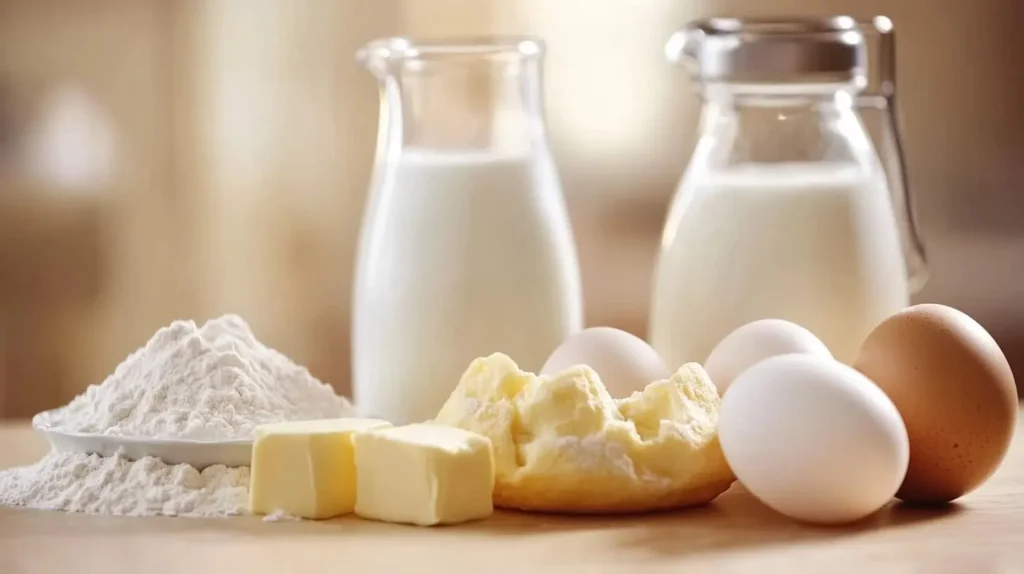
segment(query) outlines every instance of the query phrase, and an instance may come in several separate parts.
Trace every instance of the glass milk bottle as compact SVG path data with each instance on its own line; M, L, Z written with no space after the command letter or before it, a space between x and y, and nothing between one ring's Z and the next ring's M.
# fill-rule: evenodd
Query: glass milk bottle
M357 57L380 81L380 125L375 169L360 238L354 289L353 330L354 397L363 412L400 424L433 419L473 359L499 351L511 356L522 368L537 372L558 343L582 327L582 299L577 256L559 180L549 151L542 110L541 79L543 44L534 38L506 37L423 43L403 38L379 39L362 48Z
M703 361L724 336L744 323L765 318L780 318L800 324L817 334L839 361L852 362L864 338L880 320L908 305L910 292L924 284L924 254L914 226L903 175L894 104L893 39L887 18L878 18L868 27L846 17L792 21L716 19L693 22L671 39L666 50L670 59L687 64L699 88L703 101L699 140L669 211L655 273L650 341L673 368L687 361ZM889 133L897 144L887 173L859 115L861 107L881 108L887 117ZM862 94L867 82L867 38L879 38L883 95Z

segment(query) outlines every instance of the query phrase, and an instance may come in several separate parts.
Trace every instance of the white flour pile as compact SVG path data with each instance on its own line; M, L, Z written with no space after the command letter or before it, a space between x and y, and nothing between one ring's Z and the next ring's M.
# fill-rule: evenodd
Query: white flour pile
M35 421L56 430L135 437L205 440L250 439L256 425L285 421L350 416L353 412L351 404L290 359L258 341L245 321L236 315L225 315L209 321L199 329L193 321L177 321L157 331L144 347L134 352L101 384L92 386L64 407L38 416Z
M132 437L212 441L251 438L255 427L267 423L355 415L351 404L288 358L258 342L244 319L226 314L199 327L192 321L176 321L156 332L144 347L131 354L102 384L92 386L66 406L37 416L35 422L56 430ZM0 505L119 515L224 516L246 512L250 469L213 466L200 471L188 465L168 465L152 457L131 461L119 455L110 457L52 452L36 464L0 472Z
M132 516L162 515L167 516L214 517L247 513L249 467L229 468L219 465L206 468L201 472L188 465L167 465L152 456L132 462L120 456L103 457L78 453L58 453L52 451L35 465L0 472L0 504L63 511Z

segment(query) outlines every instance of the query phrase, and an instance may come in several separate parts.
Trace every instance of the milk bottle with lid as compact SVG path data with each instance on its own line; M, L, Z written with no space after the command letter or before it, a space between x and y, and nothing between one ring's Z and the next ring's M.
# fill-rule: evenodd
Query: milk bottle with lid
M716 19L694 22L672 38L667 49L669 58L689 65L704 101L698 144L675 197L665 225L655 276L650 327L651 343L673 368L687 361L703 361L721 338L743 323L765 318L781 318L803 325L821 338L839 361L852 361L863 339L879 321L908 304L909 294L924 282L924 257L913 223L901 165L897 160L886 172L858 112L864 104L883 108L895 129L892 32L885 18L874 21L884 62L882 97L864 95L867 27L845 17L818 20L770 21Z
M360 239L354 290L353 329L354 398L362 412L401 424L433 418L474 358L500 351L515 359L522 368L537 372L562 339L582 328L582 300L577 255L557 174L549 153L541 107L540 70L543 46L538 39L512 37L422 43L396 37L372 42L359 52L359 60L380 79L381 115L375 172Z

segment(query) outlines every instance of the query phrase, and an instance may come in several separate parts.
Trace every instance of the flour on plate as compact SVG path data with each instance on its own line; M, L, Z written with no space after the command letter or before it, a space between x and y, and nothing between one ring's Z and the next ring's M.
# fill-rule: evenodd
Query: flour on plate
M198 326L192 321L176 321L156 332L145 346L132 353L100 384L92 386L65 406L36 416L35 424L51 430L138 438L208 441L251 439L256 426L268 423L349 416L355 415L351 403L287 357L259 342L243 319L235 315L225 315ZM214 465L200 471L186 464L169 465L152 456L130 461L121 451L111 457L52 451L34 465L0 471L0 505L113 515L215 517L247 513L249 468Z
M191 320L176 321L157 331L145 345L130 355L100 384L91 386L66 406L37 416L35 422L59 431L108 434L118 436L211 441L251 438L256 425L279 422L348 416L355 414L350 403L289 358L257 341L246 321L236 315L225 315L207 322L200 328Z

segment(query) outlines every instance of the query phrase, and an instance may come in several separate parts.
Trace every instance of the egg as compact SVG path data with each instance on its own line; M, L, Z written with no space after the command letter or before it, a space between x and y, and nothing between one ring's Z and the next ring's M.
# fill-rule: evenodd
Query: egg
M909 308L886 319L867 337L854 364L856 368L877 383L898 408L906 424L910 439L910 465L905 479L896 496L909 503L935 504L952 501L977 488L997 469L1007 452L1016 428L1018 400L1014 378L1006 358L991 335L971 317L953 308L934 304L921 304Z
M778 319L763 319L740 326L719 342L706 359L704 366L712 381L723 395L732 382L740 373L757 363L773 356L795 353L807 354L831 360L832 356L826 345L807 329L794 323Z
M584 330L569 337L554 351L542 368L540 375L555 376L569 368L580 365L587 365L597 373L612 396L625 397L644 388L651 382L668 379L671 374L660 355L642 339L622 330L609 327L592 327Z
M722 400L719 415L719 439L727 462L740 482L757 498L778 512L803 522L835 524L853 522L874 513L890 501L902 482L909 463L908 433L894 404L876 385L855 369L832 360L812 355L792 354L769 358L740 373Z

